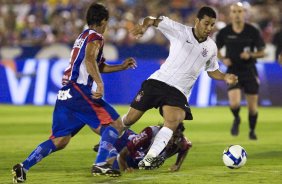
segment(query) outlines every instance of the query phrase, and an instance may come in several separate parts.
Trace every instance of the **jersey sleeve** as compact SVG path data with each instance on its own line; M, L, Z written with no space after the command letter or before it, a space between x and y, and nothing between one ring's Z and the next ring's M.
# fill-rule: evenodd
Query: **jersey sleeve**
M159 30L165 35L165 37L169 39L170 40L174 38L178 38L180 34L186 31L186 26L170 19L168 17L162 16L159 18L163 20L159 23L159 24L157 28Z
M258 51L263 50L265 47L265 43L259 31L260 30L255 29L254 33L255 43L254 43L256 48L257 48Z
M216 38L215 42L216 40L216 44L218 48L219 49L220 49L225 45L224 40L224 35L222 30L221 30L216 34Z
M216 70L220 68L219 67L217 55L217 50L216 46L214 46L213 53L209 60L207 62L205 67L205 71L207 71L211 72Z
M87 39L87 43L97 41L95 40L103 41L103 37L100 35L93 33L89 35Z

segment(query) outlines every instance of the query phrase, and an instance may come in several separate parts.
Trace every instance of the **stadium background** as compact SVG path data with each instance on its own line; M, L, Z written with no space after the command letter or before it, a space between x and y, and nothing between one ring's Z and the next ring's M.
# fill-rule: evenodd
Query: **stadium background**
M221 183L236 184L240 183L249 184L259 183L264 184L280 184L282 180L282 136L281 97L282 71L275 58L276 45L280 50L282 42L278 35L281 24L281 0L255 1L244 1L250 12L248 18L251 22L259 27L267 44L267 50L268 56L258 63L261 82L260 104L267 107L259 107L259 121L257 129L258 141L250 141L248 137L248 111L246 107L242 107L241 111L242 123L239 137L232 137L229 132L232 116L227 106L221 106L227 104L226 87L223 82L216 82L208 78L204 72L195 86L190 101L194 106L192 110L195 120L185 122L186 129L185 134L193 143L193 147L179 172L172 173L167 170L174 163L175 158L168 159L160 169L152 171L139 170L132 173L126 173L120 178L92 177L89 171L96 155L91 148L99 142L99 137L92 132L88 127L83 128L72 140L65 150L51 155L35 166L28 174L27 184L47 184L54 183L59 184L112 183L173 184L177 183L190 184L216 184ZM61 75L68 62L71 46L78 33L84 28L83 19L83 13L90 0L45 0L0 0L0 178L0 183L7 184L11 183L11 167L16 163L25 159L27 155L41 141L46 140L50 134L53 106L57 91L61 85ZM103 75L106 86L106 99L115 104L128 104L144 79L161 64L167 55L167 40L159 33L151 29L142 40L137 41L128 36L127 28L132 27L133 23L138 22L143 16L163 14L186 24L192 25L195 11L204 4L215 6L220 11L218 29L228 22L227 7L233 0L110 0L104 1L109 8L113 17L110 21L109 28L106 37L105 55L110 62L115 63L129 56L135 57L139 65L137 69L118 73ZM225 167L222 162L222 151L230 144L240 144L247 150L248 160L246 166L238 170L231 170ZM145 114L131 129L139 133L144 127L162 122L162 118L155 109ZM128 105L114 105L118 112L122 115L128 111ZM195 106L218 105L210 108L199 108ZM34 31L25 31L29 27ZM270 107L274 105L279 107Z
M45 105L54 105L57 91L61 86L61 79L62 73L68 63L72 44L78 34L85 28L84 19L84 13L90 0L45 0L0 0L0 103L22 105L26 104ZM111 16L108 29L105 36L106 42L104 53L109 63L117 63L128 57L135 57L139 67L135 70L103 75L106 86L105 100L114 104L129 104L139 88L142 81L160 66L168 54L168 42L160 33L153 29L149 29L142 39L137 41L128 34L128 30L137 22L147 15L165 15L175 20L188 25L193 25L193 19L198 8L206 4L213 6L218 10L218 21L215 32L228 23L228 5L236 0L173 0L169 1L161 0L108 0L102 1L109 8ZM280 95L282 91L282 69L276 61L276 52L281 52L282 39L277 36L281 33L282 2L273 0L248 0L243 3L248 10L247 19L259 28L267 45L267 56L259 61L257 65L261 82L260 97L260 105L267 106L282 106L282 99ZM203 71L193 90L189 101L192 106L228 105L226 86L223 82L213 81ZM225 67L221 65L223 72Z

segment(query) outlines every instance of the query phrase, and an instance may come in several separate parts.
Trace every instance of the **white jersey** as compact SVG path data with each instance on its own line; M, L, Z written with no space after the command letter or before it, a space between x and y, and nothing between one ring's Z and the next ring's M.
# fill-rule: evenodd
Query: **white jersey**
M193 86L200 73L202 70L209 71L216 71L219 67L217 60L217 49L216 45L213 40L209 36L204 42L200 42L195 38L192 27L186 26L176 22L166 17L162 17L161 16L162 20L159 24L157 29L159 30L169 39L170 43L169 56L161 67L148 78L153 79L161 81L180 90L189 100L190 93Z

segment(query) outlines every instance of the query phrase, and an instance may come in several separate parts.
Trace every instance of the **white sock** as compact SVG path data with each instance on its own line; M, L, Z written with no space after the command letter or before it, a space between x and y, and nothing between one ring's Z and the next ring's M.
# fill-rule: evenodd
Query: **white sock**
M163 149L164 149L171 138L173 134L173 131L170 129L166 127L162 127L155 137L154 141L150 148L150 149L147 154L146 157L155 157L159 155Z

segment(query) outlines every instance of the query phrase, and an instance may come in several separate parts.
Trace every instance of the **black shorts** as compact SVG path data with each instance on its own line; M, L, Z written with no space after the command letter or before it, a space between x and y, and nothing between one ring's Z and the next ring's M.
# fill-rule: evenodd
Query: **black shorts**
M258 94L259 90L259 80L257 76L248 77L246 78L247 77L242 77L238 76L238 83L236 85L230 86L229 85L228 90L237 89L237 88L242 89L243 89L245 94L248 94L253 95Z
M193 118L188 102L186 98L183 93L178 90L177 88L170 86L163 82L156 80L152 79L148 79L142 83L142 86L138 93L135 97L131 104L131 107L144 112L154 107L155 108L159 108L160 113L161 115L163 114L162 110L162 106L166 105L179 107L183 109L186 113L185 120L192 120Z

